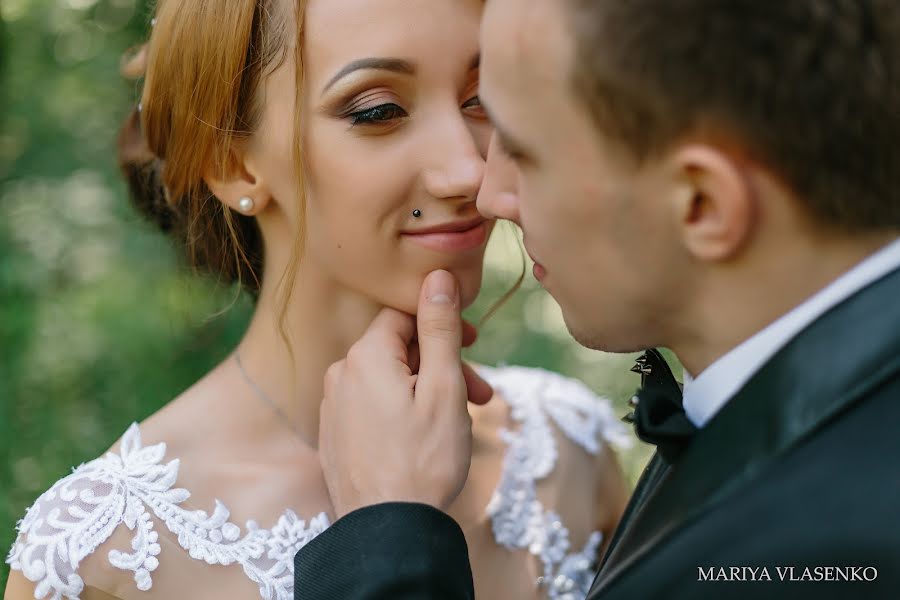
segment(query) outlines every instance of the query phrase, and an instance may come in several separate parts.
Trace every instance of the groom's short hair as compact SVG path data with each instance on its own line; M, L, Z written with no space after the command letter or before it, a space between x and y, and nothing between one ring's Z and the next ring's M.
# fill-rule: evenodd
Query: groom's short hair
M587 103L601 134L617 142L638 162L658 154L691 133L726 136L722 143L733 143L780 178L821 222L852 230L900 228L900 5L899 0L566 0L577 47L572 76L577 95Z

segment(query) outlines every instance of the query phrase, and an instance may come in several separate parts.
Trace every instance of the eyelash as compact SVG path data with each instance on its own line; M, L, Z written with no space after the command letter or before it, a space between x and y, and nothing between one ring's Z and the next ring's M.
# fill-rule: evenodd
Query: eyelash
M349 116L353 125L383 124L398 118L409 116L401 107L393 103L387 103L360 111L351 113Z
M351 113L348 116L352 126L361 125L377 125L386 124L396 119L404 118L409 116L403 108L393 103L387 103ZM480 98L476 95L465 102L461 108L481 108ZM477 105L471 105L472 101L477 101Z
M477 107L481 109L481 105L480 96L476 95L475 95L464 103L461 108L472 108L474 107L468 105L473 101L477 101Z

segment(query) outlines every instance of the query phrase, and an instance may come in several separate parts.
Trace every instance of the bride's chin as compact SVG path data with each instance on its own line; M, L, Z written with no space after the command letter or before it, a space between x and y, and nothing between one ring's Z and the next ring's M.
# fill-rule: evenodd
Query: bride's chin
M450 269L458 281L460 296L460 310L466 309L474 303L478 296L481 288L482 280L480 269L477 273L468 272L460 274L454 269ZM418 305L421 288L424 278L419 278L402 294L403 298L397 298L393 301L388 303L387 306L405 313L415 315L418 311Z
M465 309L471 306L475 302L480 292L481 284L480 279L476 285L472 286L470 290L465 287L461 287L460 293L461 309Z
M459 284L459 291L461 308L465 309L474 303L480 292L482 286L483 270L481 263L472 267L461 269L450 269Z

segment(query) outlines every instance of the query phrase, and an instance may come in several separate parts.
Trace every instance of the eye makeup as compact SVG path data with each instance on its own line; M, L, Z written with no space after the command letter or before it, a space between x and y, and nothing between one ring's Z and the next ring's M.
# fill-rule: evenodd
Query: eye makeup
M333 91L334 97L322 108L333 118L348 122L351 128L361 127L378 128L382 131L410 117L414 107L411 102L405 100L404 92L409 93L415 84L410 75L381 72L369 77L360 77L354 82L348 82L345 86L340 81ZM482 107L478 93L478 74L469 74L470 82L459 108L467 118L487 120L487 116ZM384 80L396 80L388 83Z
M352 125L387 123L395 119L403 118L408 116L405 110L396 104L392 103L385 103L356 112L350 113L349 117Z

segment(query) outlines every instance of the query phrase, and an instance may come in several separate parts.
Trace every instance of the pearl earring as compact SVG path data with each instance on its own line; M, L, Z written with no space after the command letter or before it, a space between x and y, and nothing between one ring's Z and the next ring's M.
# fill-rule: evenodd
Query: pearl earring
M238 203L240 209L243 213L248 214L254 209L255 203L253 199L249 197L245 196L240 199Z

